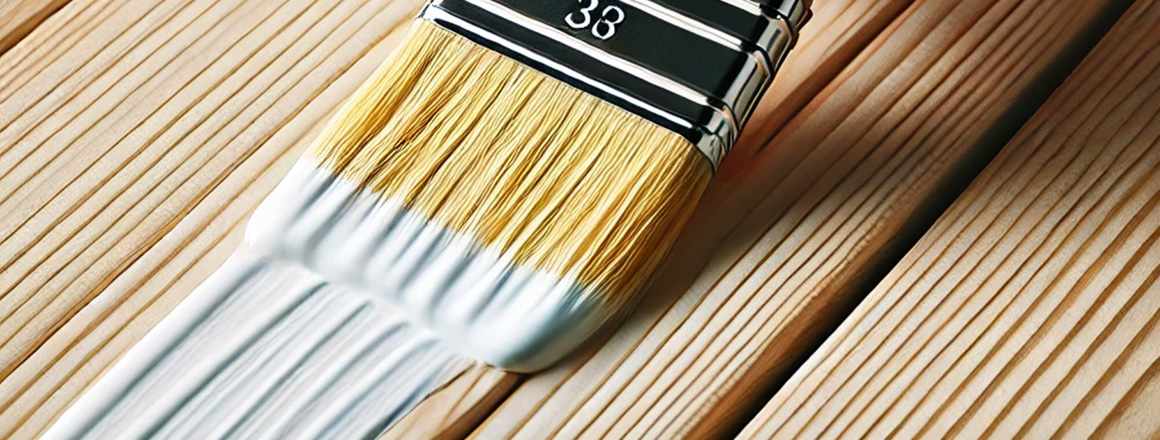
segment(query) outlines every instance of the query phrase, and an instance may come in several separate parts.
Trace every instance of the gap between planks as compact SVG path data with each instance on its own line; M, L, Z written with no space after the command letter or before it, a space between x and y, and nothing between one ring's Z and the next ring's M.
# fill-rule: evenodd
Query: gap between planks
M4 53L17 44L36 28L43 21L54 12L64 6L70 0L11 0L0 3L0 17L4 17L0 22L0 54Z

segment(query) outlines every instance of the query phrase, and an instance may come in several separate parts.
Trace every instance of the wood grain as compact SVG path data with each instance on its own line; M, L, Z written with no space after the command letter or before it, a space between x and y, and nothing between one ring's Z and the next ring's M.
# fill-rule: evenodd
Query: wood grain
M425 402L384 438L460 438L475 429L479 438L598 437L694 438L735 433L783 380L909 247L972 176L1020 126L1078 56L1128 1L983 0L972 2L889 0L818 1L816 17L752 123L742 146L731 155L671 262L641 309L610 341L516 387L521 378L484 367L470 368ZM272 189L328 114L384 59L420 0L74 0L0 58L0 310L11 311L0 318L0 437L29 438L41 430L97 376L216 268L236 248L247 214ZM1156 432L1147 408L1160 384L1153 362L1098 427L1108 435ZM1138 366L1130 355L1118 365Z
M416 12L421 1L333 1L96 0L71 3L41 25L56 31L32 34L33 40L4 55L0 77L0 270L0 309L9 311L0 323L0 438L29 438L41 430L90 382L226 258L236 245L244 218L283 175L312 131L386 56L399 38L394 32Z
M477 438L720 438L740 430L745 421L920 235L950 200L1014 133L1061 78L1126 5L1116 1L953 1L916 1L764 147L733 162L720 177L681 256L670 266L645 306L596 353L580 357L555 370L529 379L474 433ZM716 249L702 272L690 263L699 253ZM700 272L690 284L688 274Z
M465 438L499 403L518 382L521 377L485 365L479 364L447 383L442 389L428 397L401 421L387 431L380 439L384 440L407 439L421 439L444 440Z
M1160 1L1138 0L1077 71L891 273L793 377L744 432L744 438L886 438L1160 438L1160 325L1160 157Z
M0 54L4 53L35 29L43 20L66 4L70 0L8 0L0 4Z

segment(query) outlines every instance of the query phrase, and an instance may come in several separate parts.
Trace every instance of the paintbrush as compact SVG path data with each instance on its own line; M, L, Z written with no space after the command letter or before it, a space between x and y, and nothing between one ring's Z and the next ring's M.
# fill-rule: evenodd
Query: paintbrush
M292 170L252 216L239 253L122 360L49 433L62 438L132 433L131 437L254 437L274 432L312 438L377 433L389 426L425 391L458 355L515 372L535 372L561 359L632 308L692 212L717 166L726 156L809 16L809 0L432 0L427 4L399 50L347 101ZM312 403L334 383L353 383L358 362L391 365L358 388L407 390L389 410L375 407L365 392L329 412ZM327 370L320 354L346 336L382 356L373 362L352 354L343 366ZM400 321L359 337L361 321ZM359 414L373 420L364 429L336 429ZM430 361L425 373L406 366ZM311 384L312 367L324 385Z

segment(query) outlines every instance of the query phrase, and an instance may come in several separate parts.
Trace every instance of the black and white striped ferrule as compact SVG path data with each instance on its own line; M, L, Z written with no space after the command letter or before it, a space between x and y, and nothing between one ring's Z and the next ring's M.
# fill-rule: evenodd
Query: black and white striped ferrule
M431 0L422 11L422 18L643 117L687 138L703 153L715 169L734 144L742 129L797 37L797 32L809 17L809 0Z

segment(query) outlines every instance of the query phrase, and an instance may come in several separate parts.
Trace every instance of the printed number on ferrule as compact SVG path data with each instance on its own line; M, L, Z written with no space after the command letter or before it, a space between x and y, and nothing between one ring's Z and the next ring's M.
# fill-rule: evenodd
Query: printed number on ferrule
M610 5L603 8L598 18L593 18L600 8L600 0L578 0L580 9L565 16L565 21L572 29L585 29L591 27L591 34L600 40L608 40L616 35L618 25L622 23L626 17L623 9L615 5Z

